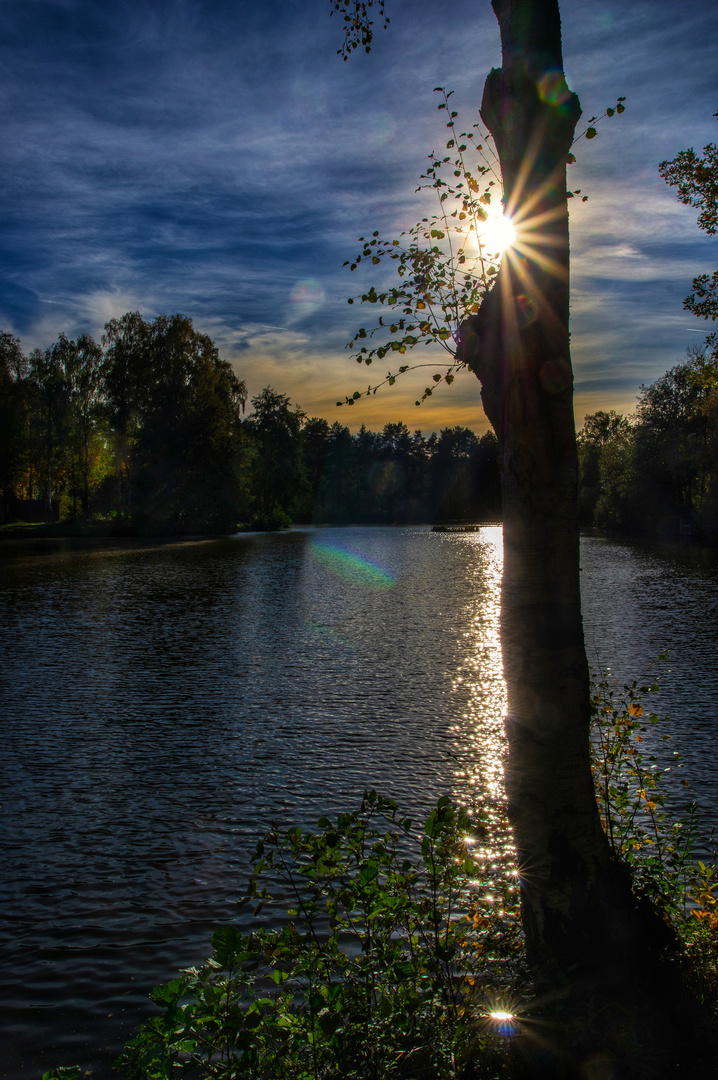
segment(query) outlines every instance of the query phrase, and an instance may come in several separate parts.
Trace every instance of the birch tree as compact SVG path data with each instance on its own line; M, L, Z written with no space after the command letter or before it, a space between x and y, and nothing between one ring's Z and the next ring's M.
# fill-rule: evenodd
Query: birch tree
M501 636L508 700L506 725L509 747L506 787L517 856L528 957L538 990L561 1004L564 1019L582 1017L583 1034L576 1037L578 1046L606 1052L622 1061L617 1077L659 1075L681 1057L680 1042L698 1021L668 962L673 940L652 908L634 895L627 870L613 858L596 805L589 758L590 687L581 616L577 498L577 460L569 334L569 245L566 168L582 108L564 78L558 0L491 0L501 34L502 65L487 76L480 113L498 152L505 207L523 238L514 253L506 252L493 284L482 297L478 311L463 321L455 361L469 366L480 380L483 406L498 438L502 477L504 554ZM344 56L357 46L370 47L371 3L355 3ZM335 0L335 8L347 11L349 0Z

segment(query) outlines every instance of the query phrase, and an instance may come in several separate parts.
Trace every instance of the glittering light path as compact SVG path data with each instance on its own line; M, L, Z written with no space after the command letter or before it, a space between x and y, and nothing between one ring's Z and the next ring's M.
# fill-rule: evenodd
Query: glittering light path
M459 797L471 801L472 795L481 806L487 841L474 847L473 856L479 860L513 860L514 848L505 813L504 768L507 743L504 727L507 703L500 639L500 601L503 564L502 531L500 527L487 527L463 539L474 544L473 572L477 599L465 604L464 627L464 659L455 676L454 689L463 691L465 710L452 728L462 749L456 756L456 790L468 793Z

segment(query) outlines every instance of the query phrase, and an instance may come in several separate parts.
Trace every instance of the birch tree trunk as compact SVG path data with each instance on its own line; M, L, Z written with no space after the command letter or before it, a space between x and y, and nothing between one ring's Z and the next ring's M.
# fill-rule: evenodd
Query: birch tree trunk
M505 206L519 229L519 242L505 255L494 287L477 314L464 322L457 356L467 362L481 381L483 405L499 440L502 473L504 553L501 636L508 695L507 731L509 746L506 786L518 861L528 957L539 991L548 991L571 1012L592 1001L603 1016L599 1038L616 1042L619 1012L641 1046L652 1045L622 1076L642 1076L666 1049L666 1039L654 1033L666 1006L655 1007L659 995L670 998L676 985L663 960L673 939L651 907L636 900L627 871L612 858L596 806L589 759L589 681L580 604L576 448L569 336L569 244L565 165L581 110L578 99L564 84L558 0L491 0L501 31L502 67L488 74L480 114L496 143L503 176ZM675 1016L664 1024L664 1032L677 1024Z
M503 176L505 204L521 231L523 255L505 256L494 290L473 324L465 327L485 409L500 443L503 487L504 565L502 600L502 644L508 691L507 727L510 746L507 791L522 877L523 915L532 966L540 982L552 985L585 962L589 941L580 939L597 933L587 920L592 894L610 858L593 791L589 755L589 681L580 608L577 466L569 337L569 245L565 163L581 111L577 97L565 88L559 15L557 0L492 0L501 31L503 67L487 76L480 116L495 139Z

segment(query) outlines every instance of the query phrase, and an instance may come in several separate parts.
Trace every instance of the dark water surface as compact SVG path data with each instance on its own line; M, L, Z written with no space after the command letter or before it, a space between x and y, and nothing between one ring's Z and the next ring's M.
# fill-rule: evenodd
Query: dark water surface
M343 528L174 544L79 544L39 541L22 549L6 543L0 561L0 692L2 696L2 874L0 878L0 1075L6 1080L37 1080L51 1064L79 1063L99 1080L112 1076L109 1063L149 1010L147 990L207 955L212 927L237 918L235 901L247 877L248 855L270 821L311 825L319 815L353 807L367 785L394 796L405 811L420 815L443 792L466 798L480 774L489 785L500 782L504 696L498 635L501 530L436 535L423 528ZM691 784L712 822L718 820L718 664L718 565L684 550L657 554L629 545L587 537L583 545L584 605L589 656L623 678L642 674L664 648L671 650L663 704L670 713ZM469 750L474 763L467 771L456 761Z

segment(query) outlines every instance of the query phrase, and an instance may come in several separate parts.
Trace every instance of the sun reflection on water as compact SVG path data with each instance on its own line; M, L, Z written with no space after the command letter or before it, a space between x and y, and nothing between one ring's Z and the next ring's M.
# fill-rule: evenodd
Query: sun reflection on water
M500 526L487 526L475 533L462 535L461 539L475 547L473 576L476 582L476 597L466 611L463 651L465 658L455 677L453 687L464 698L465 710L451 729L456 736L455 781L461 800L480 808L484 831L469 847L475 860L495 864L512 862L515 854L505 812L504 768L507 743L504 726L507 704L500 638L500 604L503 563L502 530Z

